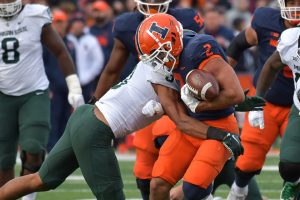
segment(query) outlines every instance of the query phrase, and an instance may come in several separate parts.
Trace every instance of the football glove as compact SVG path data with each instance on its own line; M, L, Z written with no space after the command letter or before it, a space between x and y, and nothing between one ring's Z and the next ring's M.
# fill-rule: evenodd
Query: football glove
M146 104L142 109L143 116L144 115L148 117L153 117L155 115L160 115L164 114L164 111L160 103L154 100L151 100L146 103Z
M247 94L249 91L250 90L245 90L247 91L244 91L245 96L245 100L242 103L235 105L235 111L241 112L256 111L262 110L262 107L266 105L266 104L265 100L261 97L257 96L247 96Z
M188 88L187 84L185 84L181 89L181 98L186 105L191 111L195 113L197 107L200 102L199 100L195 98Z
M250 111L248 117L249 124L253 127L259 127L260 129L264 129L264 115L263 110L260 110L256 111Z
M72 74L66 77L66 81L68 88L69 91L68 96L68 101L71 106L75 109L81 105L85 104L84 103L84 101L80 84L78 77L76 74Z
M226 149L228 149L231 155L232 156L228 159L237 159L238 156L243 154L244 153L244 149L241 143L240 136L236 134L230 133L228 132L226 136L225 137L222 142Z

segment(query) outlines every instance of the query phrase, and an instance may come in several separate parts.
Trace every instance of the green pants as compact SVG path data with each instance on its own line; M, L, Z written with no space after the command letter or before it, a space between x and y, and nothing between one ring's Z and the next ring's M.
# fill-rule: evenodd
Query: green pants
M45 151L48 139L50 128L50 103L48 91L37 91L21 96L14 96L6 95L0 92L0 170L6 170L14 167L17 151L17 146L20 145L21 149L32 154L37 154Z
M106 125L97 119L94 114L92 105L84 105L80 107L71 115L64 133L61 138L53 148L44 162L39 172L41 178L46 187L50 189L54 189L58 186L75 170L76 170L79 166L87 183L98 200L121 200L125 199L123 192L123 186L119 166L115 155L114 150L111 146L111 141L114 137L111 129Z
M284 162L299 163L300 163L300 119L299 110L293 105L290 112L288 122L288 124L281 142L280 153L280 161Z

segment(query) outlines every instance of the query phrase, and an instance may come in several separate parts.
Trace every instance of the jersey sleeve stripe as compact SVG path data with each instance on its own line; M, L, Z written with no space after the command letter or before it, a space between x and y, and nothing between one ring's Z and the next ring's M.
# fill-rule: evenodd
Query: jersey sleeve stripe
M198 67L198 69L203 70L206 64L213 59L218 58L224 59L219 55L213 55L209 57L203 61L202 61Z

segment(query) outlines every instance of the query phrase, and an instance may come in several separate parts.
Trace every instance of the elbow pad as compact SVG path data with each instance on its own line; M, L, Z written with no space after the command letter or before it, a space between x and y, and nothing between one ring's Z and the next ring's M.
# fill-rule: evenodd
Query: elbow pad
M247 42L245 34L245 31L243 31L237 35L232 41L230 45L227 50L227 55L232 58L238 61L240 57L244 50L245 50L252 46Z

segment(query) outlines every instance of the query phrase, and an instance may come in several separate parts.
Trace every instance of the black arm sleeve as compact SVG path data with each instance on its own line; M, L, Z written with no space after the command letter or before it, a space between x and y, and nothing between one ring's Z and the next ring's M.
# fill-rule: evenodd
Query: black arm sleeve
M247 42L245 34L245 31L242 31L233 39L229 46L227 50L227 55L232 58L233 58L237 61L238 61L240 57L244 50L245 50L252 46Z

